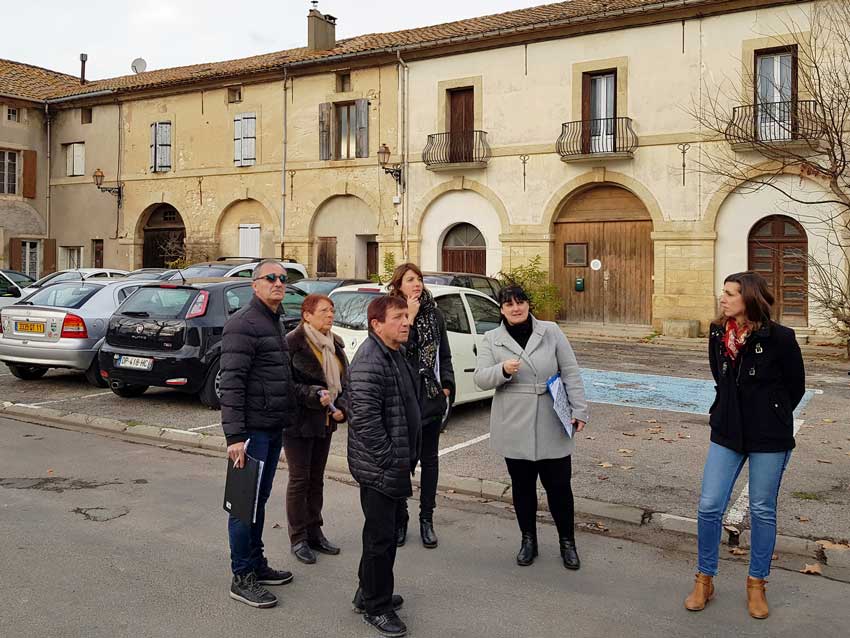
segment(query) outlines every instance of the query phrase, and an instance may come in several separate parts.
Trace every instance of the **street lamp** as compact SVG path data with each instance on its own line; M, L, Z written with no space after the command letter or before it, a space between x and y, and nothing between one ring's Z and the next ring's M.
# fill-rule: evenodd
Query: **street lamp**
M118 200L118 205L120 208L122 201L122 188L120 184L114 187L106 187L102 186L104 179L104 172L99 168L97 168L92 175L94 183L99 191L109 193L117 196Z
M386 173L391 175L400 186L402 178L402 167L398 164L388 164L391 152L388 146L384 143L382 143L377 153L380 165Z

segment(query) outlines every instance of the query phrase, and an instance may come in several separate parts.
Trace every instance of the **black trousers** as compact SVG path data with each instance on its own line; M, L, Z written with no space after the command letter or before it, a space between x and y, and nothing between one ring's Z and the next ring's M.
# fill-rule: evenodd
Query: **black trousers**
M559 537L574 540L574 500L571 488L571 456L560 458L534 461L506 458L506 463L512 482L512 497L517 519L521 532L536 535L536 517L538 505L537 494L537 481L538 475L546 492L550 511L556 525Z
M423 424L421 438L422 442L420 464L420 520L427 520L431 522L436 504L436 497L439 474L438 452L440 433L440 418ZM398 525L401 526L409 520L406 498L400 502L401 509L399 516Z
M400 503L405 499L394 499L374 489L361 486L360 491L361 504L365 518L362 536L362 554L358 574L366 613L370 615L380 615L392 611L392 596L394 589L394 580L393 569L397 550L395 533Z
M284 449L289 470L286 497L286 508L290 540L292 545L315 538L320 534L323 523L322 511L323 503L323 479L331 442L330 432L326 437L300 437L284 436Z

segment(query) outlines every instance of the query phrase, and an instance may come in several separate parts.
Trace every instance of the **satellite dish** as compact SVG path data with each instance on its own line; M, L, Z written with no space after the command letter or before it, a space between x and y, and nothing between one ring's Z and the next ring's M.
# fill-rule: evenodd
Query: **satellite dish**
M147 64L145 60L141 58L136 58L131 64L131 68L134 73L138 74L143 72L146 70Z

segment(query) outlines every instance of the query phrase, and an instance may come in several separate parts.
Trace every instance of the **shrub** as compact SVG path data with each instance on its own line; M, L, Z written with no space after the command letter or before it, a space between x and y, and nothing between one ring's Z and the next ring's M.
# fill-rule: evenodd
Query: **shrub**
M538 254L526 264L499 273L498 278L502 286L513 285L520 285L529 295L531 310L538 318L546 320L553 320L563 305L559 289L554 283L550 282L548 272L542 268L542 257Z

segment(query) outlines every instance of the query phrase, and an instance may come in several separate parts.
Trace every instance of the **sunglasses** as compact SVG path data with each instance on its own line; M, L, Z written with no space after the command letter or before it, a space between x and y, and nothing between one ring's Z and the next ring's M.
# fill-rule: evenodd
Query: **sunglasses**
M254 280L255 281L262 279L274 284L277 279L280 283L285 284L287 280L287 274L280 274L270 273L259 277L255 277Z

